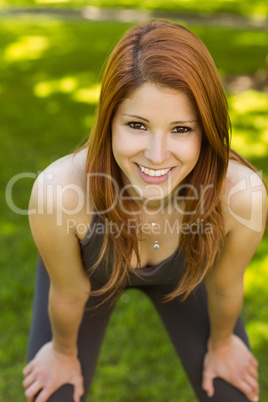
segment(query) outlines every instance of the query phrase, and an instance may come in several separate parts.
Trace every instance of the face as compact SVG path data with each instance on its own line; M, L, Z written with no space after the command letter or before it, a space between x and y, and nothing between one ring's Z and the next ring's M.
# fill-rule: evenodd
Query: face
M121 170L124 184L128 185L128 193L133 196L137 196L142 201L156 203L168 197L193 169L199 158L202 136L202 130L195 109L185 94L181 92L171 90L167 88L161 88L153 84L147 83L137 89L130 97L125 99L119 106L112 122L112 148L115 159Z

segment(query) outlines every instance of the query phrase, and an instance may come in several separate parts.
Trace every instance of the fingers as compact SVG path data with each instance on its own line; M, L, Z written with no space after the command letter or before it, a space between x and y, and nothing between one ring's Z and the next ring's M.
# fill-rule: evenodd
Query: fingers
M74 402L80 402L80 399L84 393L85 392L81 392L81 389L80 391L76 391L74 394L73 399L74 397Z
M33 373L30 373L30 374L26 376L22 384L24 388L28 388L35 380L36 377L35 376Z
M214 377L211 373L205 372L203 372L202 389L207 392L208 396L211 397L214 395L214 388L213 381Z
M33 402L33 400L36 402L45 402L52 395L55 390L52 383L44 383L40 377L38 378L34 369L34 367L31 367L31 372L29 368L23 370L24 375L25 373L25 378L22 383L25 389L26 389L25 394L28 402ZM80 402L80 399L84 393L83 381L83 377L79 376L73 383L74 389L74 402Z
M38 396L35 400L35 402L46 402L51 395L53 394L54 390L51 389L47 387L45 388L40 392Z
M246 393L249 399L253 401L258 401L259 395L258 371L258 363L254 356L252 355L247 371L245 374L243 379L249 389L250 390Z
M33 402L31 401L40 402L46 402L51 395L52 395L55 390L52 385L44 384L41 380L34 378L34 382L26 389L25 394L26 397L28 402Z
M74 402L80 402L80 399L84 393L83 380L81 379L77 381L75 385L74 383L74 395L73 393Z
M251 365L256 369L258 369L258 362L256 358L252 355L251 361Z
M32 361L24 368L23 373L25 377L22 384L25 389L25 395L26 397L28 402L34 402L32 401L39 402L45 402L47 399L51 394L51 393L47 394L47 387L45 393L44 390L36 397L36 396L44 387L44 383L37 375L35 371L35 366L33 361ZM41 394L41 398L40 400L40 396Z
M254 379L258 380L258 369L256 367L250 366L248 369L248 374L254 378Z
M259 390L258 385L254 384L251 385L249 381L241 381L241 382L238 387L246 396L250 401L258 401L259 397Z
M32 402L35 394L31 392L31 389L29 388L34 382L36 378L36 377L33 372L34 367L34 363L32 360L23 370L24 379L22 383L23 387L26 389L25 393L26 399L27 397L27 402Z
M43 387L43 385L40 380L36 379L38 380L35 379L33 383L28 387L27 388L25 392L25 396L26 396L28 402L32 402L35 396ZM36 400L37 402L37 399Z
M241 392L243 392L250 401L258 401L259 395L258 373L257 367L256 363L252 364L252 360L244 371L244 373L239 375L234 376L232 384L238 388Z
M32 360L23 370L24 377L25 376L27 376L32 370L34 366L34 360Z
M242 384L243 390L249 399L253 401L258 400L259 392L259 386L258 381L256 377L252 377L250 374L246 374L244 377Z

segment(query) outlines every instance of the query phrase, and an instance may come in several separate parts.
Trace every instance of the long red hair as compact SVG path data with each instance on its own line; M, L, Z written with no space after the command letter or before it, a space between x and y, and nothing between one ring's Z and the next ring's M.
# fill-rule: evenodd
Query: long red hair
M101 253L92 270L96 269L99 262L113 243L113 270L106 284L94 294L99 295L106 294L108 298L120 294L127 280L132 252L135 252L139 264L138 240L134 228L131 232L124 224L131 217L117 204L111 208L117 196L116 192L123 187L121 172L113 156L111 142L111 122L120 103L144 83L148 82L185 93L198 112L203 131L203 137L199 159L194 169L187 177L187 182L198 189L202 185L207 189L202 200L205 208L201 217L201 200L192 199L189 186L184 189L185 207L184 223L190 225L202 218L203 222L213 225L213 230L199 234L189 233L180 235L180 250L186 259L186 265L182 279L165 300L168 301L180 295L185 299L202 280L214 261L224 236L224 226L220 202L220 195L229 160L229 141L230 123L227 102L220 78L211 55L200 39L193 33L179 24L161 20L153 20L131 28L119 42L111 54L104 72L100 98L95 121L87 146L88 150L86 166L86 173L101 174L91 177L89 191L91 206L96 211L108 211L99 213L103 217L123 228L120 238L115 238L111 232L106 234ZM134 211L138 209L134 201L129 201L127 211ZM114 182L106 178L103 174L113 178ZM118 184L118 190L114 184Z

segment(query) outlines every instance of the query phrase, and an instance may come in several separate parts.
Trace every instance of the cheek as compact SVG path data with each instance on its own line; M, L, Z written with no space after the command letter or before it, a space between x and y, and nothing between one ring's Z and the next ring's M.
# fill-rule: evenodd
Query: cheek
M200 154L201 148L201 144L199 141L195 146L194 148L193 146L193 158L198 159Z
M131 137L125 133L123 133L117 132L116 134L112 136L112 150L115 157L124 158L130 158L136 155L142 150L142 145L141 147L140 141Z
M115 156L117 155L117 157L127 157L129 153L129 146L127 146L126 142L117 137L116 137L112 139L112 149Z
M113 129L112 132L112 150L115 156L116 155L122 153L124 149L124 137L121 135L120 130L116 129Z
M192 153L192 158L198 160L200 153L201 149L202 137L201 135L198 135L190 145L190 150L188 151Z
M191 142L187 142L180 144L180 145L177 152L178 157L184 162L187 163L196 163L199 157L200 152L201 148L201 143L198 141L189 141Z

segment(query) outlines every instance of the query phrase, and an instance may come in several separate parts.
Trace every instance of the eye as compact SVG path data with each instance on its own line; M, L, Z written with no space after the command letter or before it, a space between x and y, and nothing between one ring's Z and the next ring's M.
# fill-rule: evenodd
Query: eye
M185 134L191 131L191 128L183 126L177 126L179 127L175 127L173 130L174 133L183 134Z
M146 130L146 127L144 126L145 125L139 122L129 122L128 125L129 126L133 129L138 130Z

